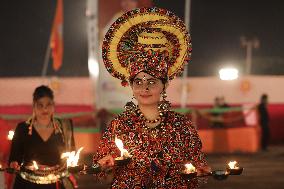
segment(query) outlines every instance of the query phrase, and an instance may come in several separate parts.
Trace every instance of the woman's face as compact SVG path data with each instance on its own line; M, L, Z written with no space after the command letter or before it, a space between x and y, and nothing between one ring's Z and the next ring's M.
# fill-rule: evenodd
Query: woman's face
M35 102L33 107L36 118L42 120L50 120L52 115L53 115L54 111L54 103L52 99L48 97L42 97Z
M160 101L160 97L162 92L164 88L164 85L161 80L154 77L144 72L139 72L141 73L137 74L133 81L132 86L133 93L138 102L138 104L143 105L152 105L156 104Z

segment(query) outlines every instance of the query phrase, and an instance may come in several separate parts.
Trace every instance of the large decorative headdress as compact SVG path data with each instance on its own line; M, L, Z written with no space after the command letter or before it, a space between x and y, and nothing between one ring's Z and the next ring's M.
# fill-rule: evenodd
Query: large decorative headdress
M124 14L113 23L106 34L103 42L102 51L103 61L108 72L113 76L121 80L124 82L130 79L140 72L143 71L157 78L169 79L170 80L183 72L184 64L189 61L191 54L191 42L190 37L182 20L171 12L164 9L153 7L155 8L143 8L135 9Z

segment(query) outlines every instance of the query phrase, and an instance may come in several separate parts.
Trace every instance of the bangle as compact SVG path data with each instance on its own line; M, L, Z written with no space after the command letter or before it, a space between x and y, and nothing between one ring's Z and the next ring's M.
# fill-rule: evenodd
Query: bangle
M92 166L92 168L96 169L100 167L100 164L98 163L94 163Z
M96 163L94 163L91 167L87 167L86 169L86 173L89 174L96 174L100 172L101 172L101 168L100 164Z

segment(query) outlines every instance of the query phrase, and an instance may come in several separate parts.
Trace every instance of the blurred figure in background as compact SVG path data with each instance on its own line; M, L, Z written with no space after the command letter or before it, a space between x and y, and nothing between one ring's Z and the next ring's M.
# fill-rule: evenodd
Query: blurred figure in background
M266 151L267 150L268 142L270 137L269 120L269 115L267 107L268 101L268 95L266 94L262 94L261 99L260 97L260 102L257 108L258 108L259 120L260 126L262 131L261 140L261 144L262 150Z
M222 113L220 112L221 104L222 106L221 101L221 97L217 97L219 96L215 97L214 102L213 109L211 113L212 118L210 119L212 123L211 124L212 128L223 128L224 126L222 117Z
M212 128L223 128L227 126L224 123L224 113L226 113L228 108L230 107L225 100L225 97L223 96L218 97L217 95L214 100L214 104L212 112L211 111Z
M220 96L222 97L219 97L219 102L218 103L219 107L224 108L229 108L230 107L226 101L224 96Z

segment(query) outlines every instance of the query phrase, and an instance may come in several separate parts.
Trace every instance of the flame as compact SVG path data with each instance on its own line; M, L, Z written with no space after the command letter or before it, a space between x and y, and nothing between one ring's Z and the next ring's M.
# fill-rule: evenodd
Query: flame
M238 168L237 163L237 161L230 161L228 164L228 165L230 169L234 169Z
M75 151L62 153L61 158L64 159L62 158L67 158L66 163L67 161L67 167L74 167L78 165L79 157L80 153L83 148L82 146L80 149L79 147L79 149L76 153Z
M123 155L124 148L123 144L122 140L121 140L117 138L115 138L115 143L118 148L121 152L121 158Z
M0 169L2 169L2 164L0 164Z
M118 148L119 149L121 153L121 157L130 157L130 156L127 150L123 148L125 147L124 146L122 140L119 139L115 137L115 143Z
M188 164L185 164L185 173L187 173L187 174L196 172L196 168L190 163L186 163Z
M7 139L10 140L12 140L14 135L14 131L10 130L8 133Z
M33 166L35 170L38 170L39 168L36 162L37 161L31 161L33 162Z

